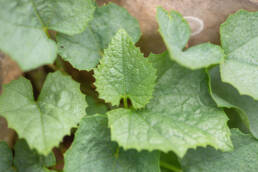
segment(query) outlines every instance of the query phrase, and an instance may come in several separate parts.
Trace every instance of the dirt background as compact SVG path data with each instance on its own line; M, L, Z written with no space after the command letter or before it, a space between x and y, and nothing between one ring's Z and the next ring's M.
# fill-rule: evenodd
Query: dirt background
M199 34L192 36L189 42L189 46L209 41L214 43L219 44L219 28L220 24L224 22L228 15L231 14L240 9L245 9L251 11L258 11L258 0L97 0L98 5L102 5L109 2L113 2L127 9L131 15L133 15L139 21L142 33L140 41L136 44L141 47L142 52L147 55L151 52L155 53L159 53L165 50L164 44L157 30L158 28L155 16L156 14L156 7L161 6L168 10L176 10L183 14L183 16L191 16L196 17L203 21L204 25L203 30ZM18 78L22 73L16 63L2 53L0 53L0 85L8 83L12 80ZM7 124L5 120L0 117L0 140L6 140L11 147L16 136L15 132L7 128ZM197 26L193 22L191 26L194 31ZM1 87L0 90L1 93Z

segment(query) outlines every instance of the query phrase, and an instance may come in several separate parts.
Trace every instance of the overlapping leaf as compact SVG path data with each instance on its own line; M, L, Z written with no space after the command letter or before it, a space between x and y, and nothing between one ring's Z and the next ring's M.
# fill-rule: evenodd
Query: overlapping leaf
M119 147L115 142L111 142L110 137L110 132L107 126L107 120L106 116L98 115L94 115L92 116L86 117L81 121L79 129L76 133L74 142L69 150L65 153L65 163L64 172L69 172L73 171L80 172L90 171L99 172L139 172L159 172L159 152L138 152L134 150L126 151Z
M13 154L11 150L5 142L0 142L0 171L3 172L50 172L52 171L46 168L49 167L54 166L56 162L54 154L51 152L48 156L44 156L40 155L35 151L30 149L25 141L26 140L18 140L16 144L15 143L14 153L14 157L13 159Z
M121 99L130 99L134 108L142 108L148 103L152 96L152 93L154 89L156 77L156 71L140 51L140 49L135 47L133 42L125 30L121 29L114 37L111 42L108 48L105 49L104 56L101 60L100 63L96 69L94 69L94 75L96 79L95 85L100 97L106 101L112 103L112 105L119 105Z
M79 0L75 1L71 0L10 0L0 0L0 49L12 57L20 66L24 70L30 70L45 64L52 63L55 59L57 51L55 43L47 37L46 33L48 29L68 34L74 34L82 32L86 27L88 22L92 17L95 7L92 0Z
M86 114L88 115L101 114L105 114L108 110L108 108L105 104L97 102L97 100L96 100L92 97L91 96L87 96L86 99L86 103L87 101L88 107L86 109Z
M52 170L47 169L47 167L51 167L55 165L56 163L55 157L53 153L52 152L46 156L39 155L35 150L30 150L30 149L25 140L18 140L15 146L14 166L15 166L18 172L52 172Z
M234 145L234 151L222 153L222 152L209 147L205 149L203 148L199 148L196 150L192 150L187 153L182 162L183 168L185 172L242 172L246 171L251 172L258 172L258 141L251 136L250 135L241 133L237 128L232 131L232 141Z
M230 84L224 83L221 80L221 79L218 66L214 68L209 71L210 83L210 88L211 94L213 98L219 107L235 108L240 114L243 120L246 125L250 130L255 137L258 138L258 101L257 101L250 97L245 95L240 95L238 91L232 86Z
M219 64L223 60L224 56L223 50L219 46L208 43L204 43L190 48L183 52L183 50L187 43L190 37L191 32L188 24L180 14L174 11L169 12L169 13L160 7L157 10L157 19L159 26L159 31L168 49L171 58L180 64L188 68L193 69L197 69L209 66L215 64Z
M142 110L125 109L121 108L108 112L109 126L111 129L111 136L112 140L117 141L120 145L126 149L133 148L139 150L145 149L150 150L161 150L165 152L174 151L178 156L182 157L186 153L187 149L202 146L210 145L218 149L225 151L232 149L230 138L230 132L227 126L227 116L223 111L217 108L215 104L209 96L207 80L205 72L201 70L195 71L191 71L180 66L170 61L167 52L160 55L151 55L150 60L158 70L158 81L153 98L146 108Z
M220 27L221 41L222 46L226 54L226 58L224 63L222 63L220 68L222 81L232 84L241 94L252 96L254 99L258 100L258 52L258 12L248 12L244 10L241 10L236 13L230 16Z
M171 172L171 170L175 171L176 172L181 172L180 169L181 171L181 166L179 161L178 160L177 156L173 152L163 153L161 152L160 156L160 160L161 172Z
M90 23L86 30L82 33L77 35L71 36L66 35L62 34L58 34L57 37L59 53L63 59L68 61L76 68L80 70L90 70L95 67L98 63L104 48L106 49L112 38L118 30L122 28L126 30L128 34L132 37L133 42L137 42L140 36L140 28L138 23L136 19L131 16L125 9L119 6L112 3L108 4L103 6L96 9L95 13L94 18Z
M5 142L0 142L0 172L15 172L14 168L12 167L13 159L12 151L11 150Z
M69 77L64 75L59 72L49 74L47 78L37 101L35 103L33 96L32 87L29 81L22 77L3 87L3 93L0 97L0 114L7 119L9 127L15 129L21 138L25 138L31 148L35 148L40 152L38 153L48 154L54 146L57 146L62 139L64 135L69 134L72 127L75 127L80 120L85 114L85 109L87 106L84 95L80 92L79 85Z

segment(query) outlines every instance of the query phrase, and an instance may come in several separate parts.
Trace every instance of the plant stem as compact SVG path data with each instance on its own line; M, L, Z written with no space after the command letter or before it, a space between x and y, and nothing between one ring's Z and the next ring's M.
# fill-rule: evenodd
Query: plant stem
M171 170L175 172L182 172L182 170L172 165L162 161L160 161L160 166L167 169Z
M48 28L47 27L43 27L44 32L45 32L49 39L50 37L51 39L50 33L49 35Z
M119 155L119 145L116 149L115 156L116 159L118 159Z
M128 108L127 99L126 97L123 97L123 101L125 109L126 108Z

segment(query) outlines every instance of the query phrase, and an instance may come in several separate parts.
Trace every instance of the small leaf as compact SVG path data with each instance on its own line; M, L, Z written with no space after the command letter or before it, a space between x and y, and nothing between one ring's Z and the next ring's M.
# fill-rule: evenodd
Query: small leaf
M7 143L1 141L0 144L0 172L15 172L15 171L12 166L13 161L13 157L11 149L8 147Z
M87 171L92 172L115 172L159 172L159 152L138 152L134 150L126 151L118 147L118 146L115 142L111 142L110 137L110 131L107 127L107 120L106 116L102 115L94 115L83 118L77 131L75 135L75 139L71 147L65 154L65 163L64 172L69 172L73 171L80 172L85 172Z
M97 102L97 100L96 100L92 97L91 96L87 96L86 99L86 103L87 101L88 107L86 109L86 114L88 115L101 114L105 114L108 110L108 108L105 104Z
M196 150L190 150L187 154L182 161L182 165L185 172L258 172L258 141L253 138L250 135L241 133L238 129L233 129L231 138L234 146L234 151L224 153L209 147L207 148L199 148Z
M68 61L76 68L80 70L90 70L95 67L98 63L104 48L106 49L112 38L117 32L121 28L125 29L132 38L133 42L137 42L140 37L140 29L138 21L129 14L127 10L113 3L108 4L97 8L94 15L94 19L90 23L88 28L82 33L74 36L70 36L63 34L57 34L58 49L59 53L64 60Z
M0 49L9 55L20 65L21 69L27 71L38 67L45 64L53 63L56 57L57 51L56 45L54 41L48 38L45 32L49 29L68 34L73 34L82 32L86 27L88 22L92 17L95 7L92 0L79 0L75 1L71 0L60 0L56 1L50 0L8 0L0 0L0 25L4 27L0 27Z
M234 14L229 17L220 27L221 41L222 46L226 54L226 58L224 63L222 63L220 68L222 81L229 83L235 87L241 94L252 96L254 99L258 100L258 52L258 12L249 12L244 10L240 10Z
M250 130L253 135L257 138L258 138L258 117L257 119L258 113L258 101L248 96L244 95L240 95L238 91L232 86L230 84L224 83L221 80L221 79L218 66L217 68L213 68L208 72L210 79L209 83L210 85L210 89L211 95L212 97L219 107L233 108L237 110L240 114L241 117L245 124Z
M47 157L38 154L35 150L31 151L25 140L18 140L15 146L15 151L14 164L18 172L49 172L51 171L46 168L49 167L53 166L56 164L56 160L54 155L52 151Z
M121 98L127 99L128 98L130 99L134 108L142 108L148 103L151 98L155 83L156 77L156 71L148 61L143 55L138 48L135 47L131 39L125 31L126 30L119 30L119 32L115 35L107 49L105 49L104 56L101 60L100 63L96 69L94 69L94 75L96 79L95 85L99 94L99 97L103 99L107 102L109 102L113 105L119 105Z
M171 58L181 65L186 67L190 69L197 69L206 67L210 66L214 64L219 64L223 60L224 56L223 50L219 46L209 43L204 43L190 48L185 51L182 50L186 45L190 37L191 32L188 24L181 14L180 14L175 11L167 12L163 8L159 7L157 10L157 19L159 26L159 31L168 49Z
M38 99L37 102L34 101L32 87L29 81L22 77L3 87L3 93L0 97L0 114L7 119L9 127L15 129L21 138L25 138L31 148L36 148L40 154L41 153L45 155L49 153L54 146L58 146L59 143L65 135L70 133L70 129L76 125L85 114L85 109L87 106L84 95L80 91L80 85L74 81L70 77L62 75L59 71L48 75Z
M181 170L181 166L179 160L178 162L178 157L173 152L163 153L161 151L160 156L160 160L161 172L171 172L171 170L177 172L182 172Z
M160 150L165 152L173 151L181 158L189 148L195 148L198 146L205 146L210 145L218 149L225 151L232 150L232 145L230 139L230 132L227 126L228 119L225 113L216 107L210 96L208 91L207 76L203 70L193 71L183 68L171 61L169 66L165 66L166 70L157 68L159 76L153 97L145 109L141 110L125 109L121 108L114 110L108 112L109 126L111 129L111 137L113 141L117 141L119 145L127 149L133 148L139 150ZM155 67L160 67L168 61L167 51L161 55L153 55L148 59L153 62Z

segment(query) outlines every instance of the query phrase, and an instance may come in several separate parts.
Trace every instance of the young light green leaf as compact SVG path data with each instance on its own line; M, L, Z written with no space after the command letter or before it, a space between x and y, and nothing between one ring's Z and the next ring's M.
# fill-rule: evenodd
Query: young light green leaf
M95 7L92 0L79 0L75 1L71 0L61 0L57 1L51 0L0 0L0 25L4 27L0 27L0 49L12 57L20 66L25 71L33 69L44 64L53 63L56 57L57 50L55 42L49 39L46 34L48 28L49 29L68 34L73 34L82 32L86 27L88 22L92 17Z
M113 105L119 105L121 98L125 99L129 98L131 100L133 107L137 109L142 108L148 103L152 96L152 93L154 89L156 77L156 71L140 51L139 48L136 48L130 37L128 35L125 30L119 30L119 32L115 35L107 49L105 49L104 56L101 60L100 63L96 69L94 69L94 75L96 79L95 85L100 97Z
M51 171L47 169L47 167L51 167L55 165L56 164L56 160L54 155L53 152L52 152L46 156L39 155L35 150L31 150L25 140L18 140L15 146L14 166L15 166L18 172L49 172Z
M132 38L133 42L137 42L140 37L140 29L138 21L129 14L127 10L113 3L109 3L96 9L93 20L89 23L89 27L82 33L74 36L70 36L63 34L58 34L57 37L58 47L58 51L64 60L68 61L76 68L80 70L90 70L95 67L99 62L103 49L107 47L110 42L112 38L117 32L121 28L125 29Z
M168 49L171 58L181 65L186 67L190 69L197 69L206 67L210 66L214 64L219 64L223 60L224 56L223 50L219 46L209 43L204 43L190 48L183 52L183 50L187 43L190 37L191 32L188 24L181 14L175 11L168 12L163 9L160 6L157 10L157 19L159 26L159 31Z
M219 69L220 68L217 67L213 68L208 72L210 80L209 82L211 95L212 97L219 107L234 108L238 111L241 117L245 124L250 130L253 135L257 138L258 138L258 118L257 120L258 112L258 101L248 96L244 95L240 95L238 91L232 86L230 84L224 83L221 80Z
M35 103L33 96L32 87L29 81L22 77L3 87L3 93L0 97L0 114L7 119L9 127L15 129L21 138L25 138L31 148L36 148L40 154L41 153L45 155L49 153L54 146L57 146L62 139L64 135L69 134L72 127L75 127L80 120L85 114L85 109L87 106L84 95L80 91L80 85L67 76L65 76L60 72L56 72L48 75L41 92L37 101Z
M69 172L73 171L80 172L90 171L99 172L140 172L159 172L159 152L138 152L134 150L126 151L119 147L115 142L111 142L110 137L110 131L107 127L107 120L106 116L102 115L94 115L83 118L77 131L75 135L75 139L71 147L65 154L65 163L64 172Z
M109 126L111 129L111 137L113 141L117 141L120 145L126 149L133 148L140 150L146 149L149 150L155 150L157 149L165 152L173 151L180 157L184 157L183 156L189 148L195 148L198 146L203 146L210 145L218 149L225 151L230 150L232 146L230 139L230 132L227 126L227 116L222 110L218 109L210 97L208 90L207 77L204 71L200 70L196 71L191 71L182 67L171 61L170 66L165 70L158 68L159 77L152 100L143 110L123 109L121 108L108 112ZM168 57L166 52L162 55L153 55L149 60L153 62L155 67L160 66L165 63L156 61L167 61Z
M108 111L108 107L105 104L97 102L98 101L93 98L94 97L89 96L86 96L86 101L88 105L88 107L86 109L86 114L89 115L100 114L104 114Z
M224 153L209 147L210 148L199 148L196 150L190 150L187 154L182 161L182 165L185 172L245 172L243 171L250 172L258 172L258 141L251 136L250 135L241 133L238 129L233 129L231 138L234 146L234 151Z
M7 143L3 142L0 142L0 172L15 172L14 168L12 166L13 161L13 157L11 149L8 147Z
M234 14L229 17L220 27L221 41L222 46L226 54L226 58L224 63L222 63L220 68L222 81L232 84L241 94L252 96L254 99L258 100L258 52L258 12L249 12L244 10L240 10Z

